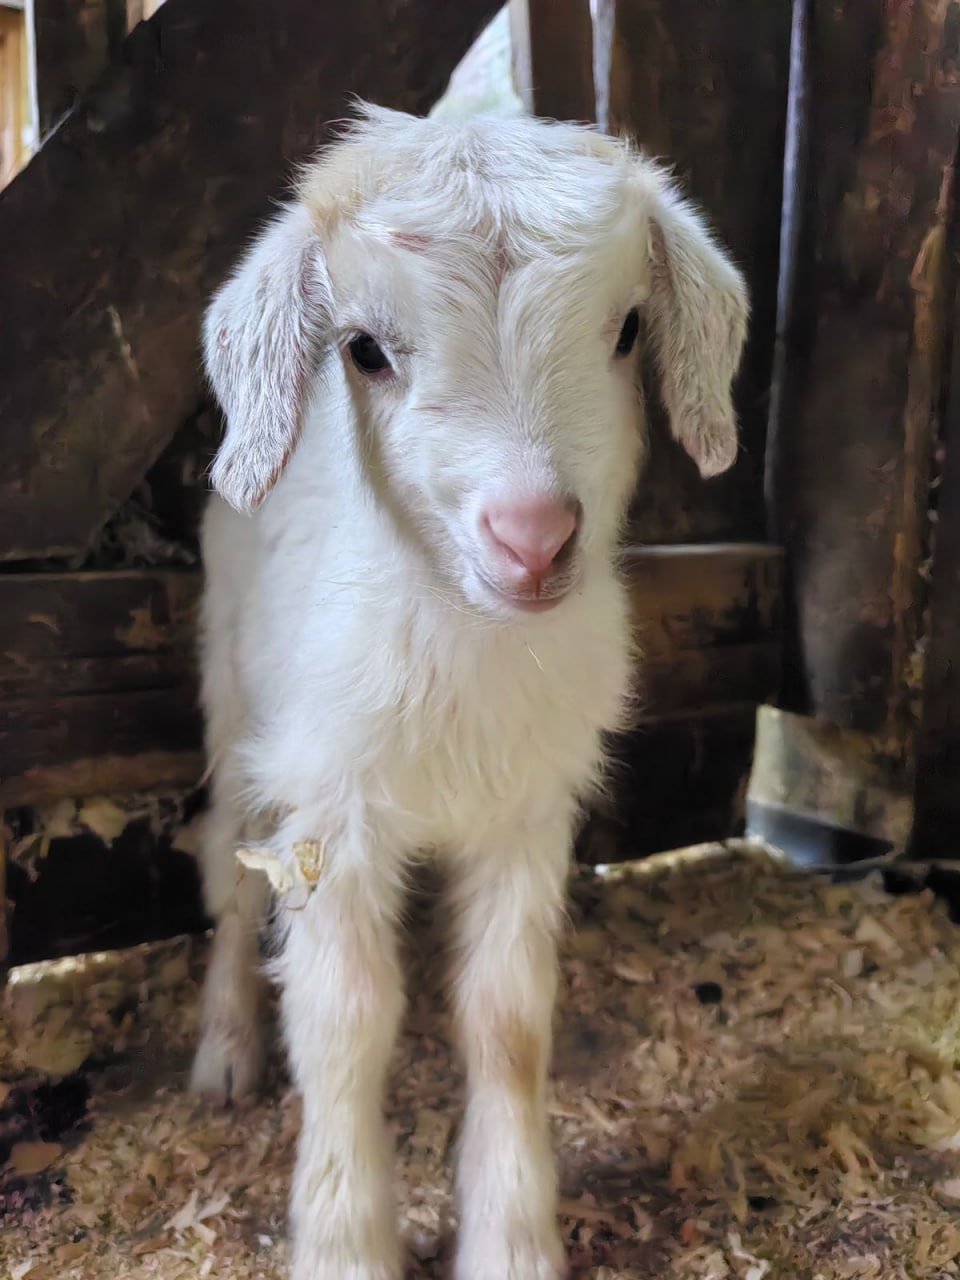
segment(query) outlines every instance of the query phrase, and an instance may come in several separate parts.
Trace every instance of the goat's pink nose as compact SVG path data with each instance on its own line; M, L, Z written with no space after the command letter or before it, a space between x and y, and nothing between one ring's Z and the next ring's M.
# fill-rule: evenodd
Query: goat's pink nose
M577 503L561 501L551 497L535 497L489 506L484 514L484 520L493 539L502 548L530 574L541 575L549 569L576 532L579 507Z

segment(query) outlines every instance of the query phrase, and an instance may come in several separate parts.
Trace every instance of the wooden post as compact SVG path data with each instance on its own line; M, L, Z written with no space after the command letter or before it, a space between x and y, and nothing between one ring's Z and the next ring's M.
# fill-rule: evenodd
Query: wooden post
M533 114L563 120L593 122L597 119L593 63L593 27L588 0L510 0L509 9L516 87L526 109Z
M9 952L9 937L7 915L7 891L6 882L8 831L0 813L0 993L4 989L7 979Z
M960 314L955 306L950 374L950 391L945 414L931 593L929 603L921 718L914 789L914 822L911 845L916 856L958 857L957 834L960 829Z
M953 214L953 168L960 122L960 100L954 88L960 4L953 0L931 5L869 0L839 6L828 0L814 0L810 36L810 156L804 256L797 270L797 309L785 352L776 495L794 585L798 631L790 656L790 708L813 713L841 727L871 734L895 770L908 770L914 732L929 481L937 434L954 272L949 244Z

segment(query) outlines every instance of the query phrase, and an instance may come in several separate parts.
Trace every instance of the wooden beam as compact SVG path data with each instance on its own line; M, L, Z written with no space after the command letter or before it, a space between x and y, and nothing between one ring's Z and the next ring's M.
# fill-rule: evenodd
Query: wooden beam
M200 578L195 572L134 571L110 573L0 575L0 808L58 797L195 782L202 774L193 649L194 613Z
M169 0L148 23L139 24L126 43L130 66L83 101L0 198L0 278L3 282L4 341L0 346L0 559L28 559L82 550L116 507L125 499L199 400L197 333L203 302L284 188L294 163L330 138L328 121L342 119L350 111L345 91L417 113L429 109L474 37L498 9L496 0L462 0L449 5L410 0L384 7L378 0L362 0L320 9L314 0Z
M779 633L782 578L782 551L764 543L721 544L629 547L624 556L635 624L646 658L671 659L679 653L775 639Z
M764 544L717 544L631 548L625 555L634 624L642 657L638 667L639 731L647 737L652 727L722 706L740 708L761 703L778 692L781 669L781 633L782 556L778 549Z

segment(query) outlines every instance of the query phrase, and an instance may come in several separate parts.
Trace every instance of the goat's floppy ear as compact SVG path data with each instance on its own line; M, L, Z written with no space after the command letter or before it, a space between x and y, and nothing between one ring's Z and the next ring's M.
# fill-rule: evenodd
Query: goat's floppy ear
M221 287L208 308L204 323L203 340L206 372L227 419L226 435L210 473L214 487L237 511L249 512L257 508L275 484L297 444L311 372L322 357L331 325L331 296L320 242L308 209L296 204L286 209L258 238L230 279Z
M725 472L736 460L738 444L731 385L739 365L749 317L748 293L742 277L691 208L670 187L664 176L645 161L640 161L641 185L649 221L650 330L658 361L663 395L673 434L696 463L704 479Z

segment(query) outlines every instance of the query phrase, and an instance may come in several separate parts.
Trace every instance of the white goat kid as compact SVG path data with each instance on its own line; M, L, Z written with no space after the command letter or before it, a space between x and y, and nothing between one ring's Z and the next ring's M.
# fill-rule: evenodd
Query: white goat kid
M278 966L290 1063L305 1106L292 1198L294 1280L396 1280L402 1269L381 1096L404 1001L395 933L406 868L424 850L444 860L453 933L455 1024L469 1079L460 1157L457 1280L555 1280L563 1271L545 1098L555 986L555 949L578 801L598 778L602 734L621 723L633 660L627 601L616 565L618 538L643 446L643 410L636 384L637 338L645 330L655 345L673 431L707 477L728 468L738 448L730 391L744 337L748 307L742 279L659 169L624 144L584 129L527 119L448 125L369 107L349 134L304 172L295 200L262 235L210 307L205 326L206 366L229 425L212 473L216 490L204 528L203 693L215 779L204 867L209 908L218 921L193 1084L223 1098L254 1087L262 1057L255 936L268 895L261 873L238 876L236 849L262 841L288 868L279 903L284 942Z

